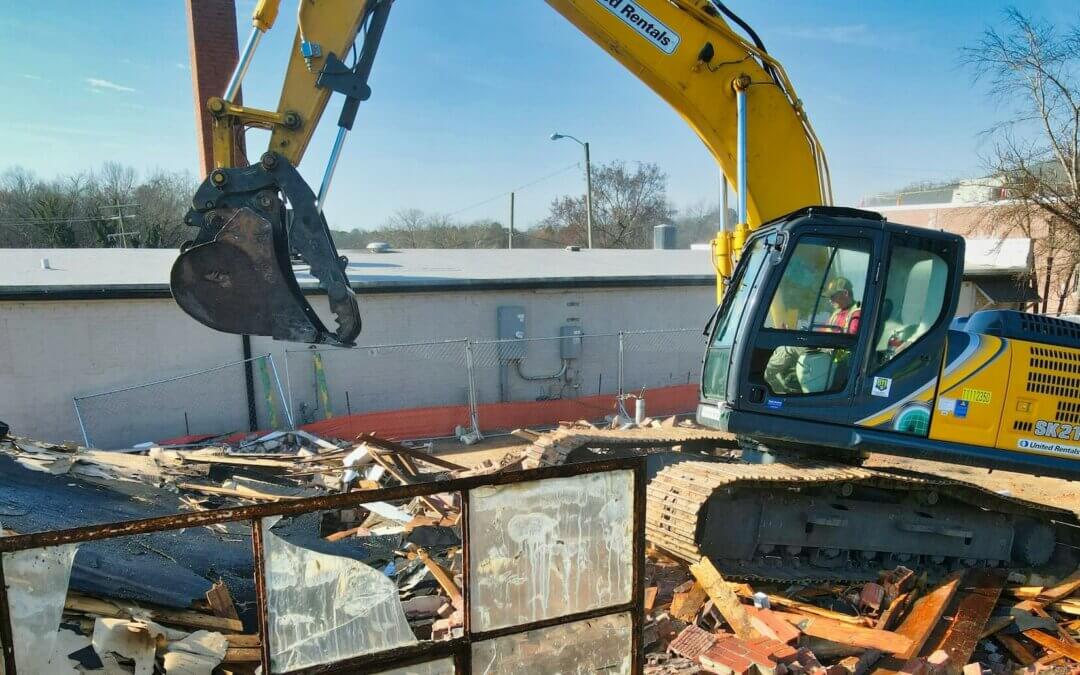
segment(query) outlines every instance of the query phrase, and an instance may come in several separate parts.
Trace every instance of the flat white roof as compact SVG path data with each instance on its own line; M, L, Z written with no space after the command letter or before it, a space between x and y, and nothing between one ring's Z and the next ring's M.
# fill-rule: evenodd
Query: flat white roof
M714 273L707 252L688 250L651 250L602 249L571 251L561 249L409 249L376 254L361 250L340 250L349 260L347 273L356 290L438 290L449 287L524 287L550 285L678 285L714 283ZM78 290L97 290L107 294L167 294L170 268L179 253L174 249L0 249L0 297L33 293L47 294ZM316 289L317 283L304 266L296 267L296 275L303 289ZM49 269L43 269L42 260L47 258Z
M432 291L467 288L476 289L559 287L702 285L714 283L714 272L707 250L602 249L571 251L560 249L408 249L376 254L361 250L341 250L349 259L348 276L357 291L379 292ZM169 272L178 252L174 249L0 249L0 299L63 297L167 297ZM1026 271L1032 245L1029 239L989 240L968 239L964 274L1020 274ZM302 288L314 290L318 284L303 265L295 269ZM49 269L43 269L42 260L47 259Z

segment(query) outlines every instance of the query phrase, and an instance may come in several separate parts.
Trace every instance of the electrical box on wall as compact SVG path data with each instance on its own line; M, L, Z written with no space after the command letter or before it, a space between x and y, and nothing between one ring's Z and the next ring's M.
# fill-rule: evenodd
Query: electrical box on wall
M577 359L581 357L583 337L583 330L580 326L574 325L563 325L560 329L560 354L562 359Z
M504 342L499 342L499 359L504 360L520 360L526 357L526 315L525 308L521 306L499 306L497 310L497 339Z

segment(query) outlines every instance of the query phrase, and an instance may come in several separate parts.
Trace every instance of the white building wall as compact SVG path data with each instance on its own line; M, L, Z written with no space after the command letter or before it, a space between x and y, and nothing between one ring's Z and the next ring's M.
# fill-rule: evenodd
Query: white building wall
M0 302L0 418L11 425L13 433L53 441L82 440L71 397L160 380L241 359L241 337L213 332L183 314L170 299L118 300ZM365 346L471 338L480 340L496 338L496 310L501 304L526 307L528 337L556 336L561 325L578 323L587 334L662 328L701 328L713 309L714 291L711 285L678 287L373 294L360 299L364 328L358 343ZM91 401L86 423L96 444L108 447L112 437L158 439L210 430L247 428L247 402L242 368L234 369ZM466 402L467 390L464 366L447 356L448 350L416 348L384 350L361 349L323 354L334 413L345 414L344 392L348 390L352 412ZM311 355L285 352L306 347L253 338L253 355L272 353L283 384L288 383L294 410L317 406ZM655 350L630 363L639 380L655 380L655 386L685 381L686 357L676 366ZM599 376L607 377L615 357L598 341L584 345L580 381L595 388ZM557 341L531 347L525 363L529 373L558 370ZM477 369L477 386L483 402L498 400L498 367L491 361ZM525 383L515 378L510 389L513 400L535 399L549 383ZM265 406L260 399L260 425L267 424ZM326 310L325 297L313 302L320 313ZM256 372L257 399L264 395Z

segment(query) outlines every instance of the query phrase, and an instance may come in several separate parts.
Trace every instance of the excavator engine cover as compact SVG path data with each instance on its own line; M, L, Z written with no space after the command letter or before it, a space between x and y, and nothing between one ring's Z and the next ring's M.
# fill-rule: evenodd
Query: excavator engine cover
M285 157L268 151L259 163L243 168L215 169L199 188L184 222L200 229L195 239L183 246L170 274L171 291L178 305L193 318L215 330L238 334L270 336L277 340L352 346L361 328L358 305L346 275L347 259L339 256L322 213L317 209L315 195ZM338 327L333 333L327 329L302 292L291 265L294 257L310 266L310 273L328 293L330 309L336 316ZM286 213L285 202L291 207L291 214Z

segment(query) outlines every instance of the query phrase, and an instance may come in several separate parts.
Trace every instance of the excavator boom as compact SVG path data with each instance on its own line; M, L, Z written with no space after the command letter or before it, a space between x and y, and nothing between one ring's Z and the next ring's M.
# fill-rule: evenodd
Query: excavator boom
M214 329L298 342L351 345L361 329L359 309L347 276L348 263L335 248L322 208L348 130L352 127L359 104L372 94L367 82L393 0L325 0L298 2L296 31L277 109L269 112L235 104L235 97L261 35L272 27L278 11L278 0L260 0L254 11L252 35L226 93L206 103L214 119L214 170L200 188L186 222L199 230L194 240L186 243L172 271L171 284L175 299L188 314ZM547 0L549 5L610 54L672 106L702 140L726 176L741 175L743 218L735 233L722 233L717 242L718 279L726 278L745 237L757 225L807 204L831 202L825 156L783 67L768 55L759 39L755 45L734 32L721 15L739 20L717 0ZM295 171L333 92L345 95L338 132L318 193L310 189ZM335 331L327 328L306 298L292 267L303 262L328 294L330 309L339 323ZM239 142L246 127L271 130L269 148L258 163L248 166ZM753 126L741 136L737 116L739 105L753 109ZM351 65L344 63L359 34L363 36Z

